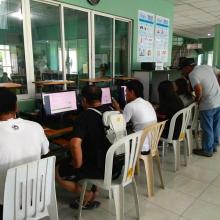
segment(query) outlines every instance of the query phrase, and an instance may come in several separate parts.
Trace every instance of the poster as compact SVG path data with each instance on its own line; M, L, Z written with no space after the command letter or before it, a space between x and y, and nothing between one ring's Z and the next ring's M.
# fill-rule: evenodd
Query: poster
M155 18L154 14L149 13L144 11L139 10L138 13L138 36L137 55L137 61L140 62L153 62L154 58L154 34Z
M168 62L168 58L169 40L169 19L164 17L158 16L156 16L155 33L155 52L154 50L155 58L154 62L160 62L164 63Z

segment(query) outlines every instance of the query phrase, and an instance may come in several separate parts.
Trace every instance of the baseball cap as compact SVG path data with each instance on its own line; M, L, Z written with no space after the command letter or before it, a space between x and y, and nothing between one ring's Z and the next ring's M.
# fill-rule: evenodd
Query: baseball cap
M191 58L181 57L179 61L179 68L178 69L180 70L187 66L191 66L196 65L194 58Z

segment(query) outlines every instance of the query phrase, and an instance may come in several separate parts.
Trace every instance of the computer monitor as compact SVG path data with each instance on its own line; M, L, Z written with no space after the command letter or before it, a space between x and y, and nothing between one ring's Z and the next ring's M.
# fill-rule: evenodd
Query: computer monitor
M110 88L108 87L104 87L106 88L101 88L102 90L102 100L101 101L102 105L109 104L111 104L112 103L111 96Z
M121 86L121 93L122 97L126 103L126 91L127 87L125 86Z
M76 93L75 91L61 91L63 92L49 93L43 93L42 96L43 101L43 105L46 115L53 115L70 111L77 110Z

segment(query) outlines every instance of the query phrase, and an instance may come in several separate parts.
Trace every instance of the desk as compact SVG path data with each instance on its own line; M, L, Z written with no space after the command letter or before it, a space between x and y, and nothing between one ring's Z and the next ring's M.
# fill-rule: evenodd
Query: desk
M53 85L57 85L72 84L76 82L74 81L69 81L65 80L67 81L59 80L55 81L57 80L53 81L39 81L31 82L37 85L35 86L42 86L40 87L46 86Z
M107 82L111 82L112 80L112 78L98 78L94 79L80 79L81 82L85 82L89 84L90 83L95 84L96 83Z
M59 136L72 131L72 129L74 128L70 127L59 129L52 129L44 127L44 131L46 135L48 138L48 139L53 138L57 136Z
M120 77L115 77L115 80L127 81L130 80L134 80L138 79L135 77L124 76Z
M0 83L0 87L9 88L9 89L14 88L20 88L23 86L20 84L10 82L8 83Z

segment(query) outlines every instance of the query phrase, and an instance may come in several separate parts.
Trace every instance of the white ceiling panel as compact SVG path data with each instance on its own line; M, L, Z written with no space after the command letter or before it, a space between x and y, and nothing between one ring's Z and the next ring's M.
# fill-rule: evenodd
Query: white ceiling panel
M174 17L174 33L189 37L198 38L204 37L208 37L208 34L212 34L213 37L214 33L214 27L216 24L220 24L220 0L175 0Z

